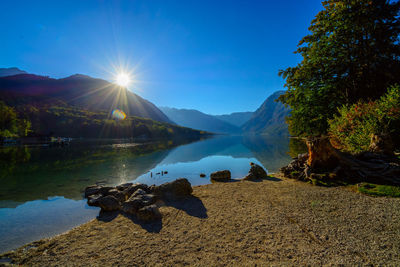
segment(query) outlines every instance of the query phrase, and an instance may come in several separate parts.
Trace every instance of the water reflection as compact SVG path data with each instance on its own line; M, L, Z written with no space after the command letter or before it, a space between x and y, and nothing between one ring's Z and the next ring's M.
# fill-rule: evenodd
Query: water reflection
M0 173L0 208L9 207L14 207L27 201L47 198L53 196L63 196L67 198L77 200L82 199L82 191L86 186L96 183L115 184L122 183L135 178L155 167L169 153L168 149L185 142L165 141L132 146L132 144L111 144L107 142L100 142L78 143L65 147L9 147L0 149L0 163L2 167Z
M215 170L230 169L234 178L243 177L248 172L250 161L263 165L269 172L274 172L291 160L288 153L289 139L257 136L217 136L212 138L195 142L189 140L154 142L141 145L111 141L76 143L66 147L0 147L0 253L9 250L34 240L63 232L95 217L98 212L97 209L88 208L82 198L83 189L87 186L96 183L101 183L113 185L129 181L134 181L152 184L160 184L181 177L187 177L193 185L209 184L209 174ZM204 173L208 176L200 179L200 173ZM169 172L163 175L163 171Z

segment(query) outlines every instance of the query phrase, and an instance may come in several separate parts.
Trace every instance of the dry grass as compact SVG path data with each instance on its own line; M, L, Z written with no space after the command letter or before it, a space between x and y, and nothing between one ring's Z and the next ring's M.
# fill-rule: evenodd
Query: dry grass
M334 188L318 187L292 180L276 178L259 182L218 183L194 188L194 197L185 202L171 203L161 208L163 216L162 221L148 225L140 225L136 221L121 215L106 218L102 221L96 219L57 237L33 243L5 256L12 258L17 263L25 265L49 266L54 265L68 266L107 265L191 265L206 266L233 265L237 266L258 265L278 265L367 264L400 265L400 199L370 197L338 187Z

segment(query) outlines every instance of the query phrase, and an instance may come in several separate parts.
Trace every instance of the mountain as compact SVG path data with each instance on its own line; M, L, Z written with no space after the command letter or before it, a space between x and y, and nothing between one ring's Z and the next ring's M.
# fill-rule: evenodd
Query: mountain
M200 130L216 133L240 133L240 128L231 124L216 118L212 115L205 114L199 111L195 110L184 109L180 109L165 107L159 107L169 118L169 119L182 126Z
M243 133L271 134L269 135L288 135L288 130L287 125L285 121L285 117L289 115L289 109L285 107L282 103L274 101L286 91L277 91L267 98L263 104L256 110L250 120L245 123L242 127Z
M11 76L21 74L27 74L26 72L19 69L15 67L10 67L12 68L0 68L0 77Z
M239 127L240 127L249 120L252 116L254 112L236 112L234 113L222 115L214 115L216 118L231 124L236 126Z
M91 111L103 111L110 112L115 109L121 109L129 116L135 116L145 118L149 118L161 122L172 123L165 114L161 111L153 104L130 91L125 88L116 85L104 80L94 78L84 75L78 74L62 79L55 79L45 76L41 76L30 74L20 74L0 78L0 100L4 101L7 105L15 106L23 104L44 105L64 104L80 108Z

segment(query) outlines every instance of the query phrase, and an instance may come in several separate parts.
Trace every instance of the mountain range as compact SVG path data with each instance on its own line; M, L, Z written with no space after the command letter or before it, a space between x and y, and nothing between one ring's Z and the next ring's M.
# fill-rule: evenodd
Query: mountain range
M145 118L149 118L161 122L173 123L165 114L161 111L152 103L144 99L123 87L118 86L105 80L93 78L85 75L76 74L63 79L55 79L44 76L29 74L19 74L0 78L0 100L4 101L6 104L14 106L20 104L33 104L37 103L41 105L46 104L62 103L85 109L91 111L105 111L110 112L116 109L121 109L129 116L135 116Z
M277 91L267 98L261 106L254 112L238 112L225 115L211 115L203 113L197 110L180 109L165 107L160 108L170 119L180 125L192 128L216 133L231 134L250 134L275 135L288 135L288 129L284 118L289 115L289 109L285 107L282 103L274 101L285 91Z
M287 125L285 121L285 117L289 115L290 110L284 106L281 102L276 102L276 99L286 91L277 91L268 97L258 109L254 113L252 117L241 127L244 133L268 134L271 135L288 135L288 130Z
M50 111L44 114L48 117L49 113L53 112L52 122L56 121L54 115L61 112L65 118L72 114L76 118L80 116L99 117L105 120L113 110L119 109L125 112L128 117L147 118L162 123L166 123L170 126L174 124L202 131L225 134L252 134L289 135L285 121L285 117L289 114L289 110L280 103L275 101L284 91L278 91L269 96L261 106L254 112L239 112L223 115L212 115L203 113L197 110L189 109L179 109L167 107L159 107L125 88L104 80L80 74L76 74L65 78L56 79L45 76L30 74L17 68L0 68L0 98L5 104L27 112L26 104L40 109L46 108ZM154 130L157 124L146 122L148 127ZM49 130L49 126L40 129ZM140 124L145 123L141 120Z
M20 74L26 74L27 72L21 70L15 67L10 67L12 68L0 68L0 77L10 76Z
M160 107L161 110L173 121L179 125L186 127L192 128L215 133L233 134L241 132L240 128L234 125L219 119L214 116L203 113L197 110L187 109L180 109L165 107Z
M174 123L161 111L155 105L124 88L104 80L78 74L62 79L54 79L50 77L30 74L24 72L14 75L0 77L0 113L6 118L0 121L0 138L24 137L28 132L30 137L41 138L45 136L57 136L95 138L106 138L175 139L200 138L209 134L205 132L179 126ZM0 69L0 73L10 73L8 69ZM114 113L115 109L120 109Z
M236 126L239 127L243 126L243 124L247 122L253 115L254 112L233 112L235 113L220 115L215 115L213 116L220 120L221 120Z

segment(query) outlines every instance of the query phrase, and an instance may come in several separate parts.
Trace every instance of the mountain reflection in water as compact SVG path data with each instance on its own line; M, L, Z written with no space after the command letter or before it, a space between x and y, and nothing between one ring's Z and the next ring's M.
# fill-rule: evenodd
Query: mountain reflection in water
M143 182L149 184L159 184L181 177L188 178L192 185L210 184L209 175L213 171L225 169L231 170L233 178L241 178L248 172L250 161L262 165L270 172L275 172L292 159L288 153L289 138L257 136L216 136L211 138L199 141L187 140L175 140L136 144L113 141L74 142L68 147L0 147L0 237L0 253L34 240L60 233L89 220L97 215L99 209L88 207L83 199L83 191L86 186L97 183L114 185L130 181ZM205 173L208 177L200 179L200 173ZM164 170L168 173L163 175Z

